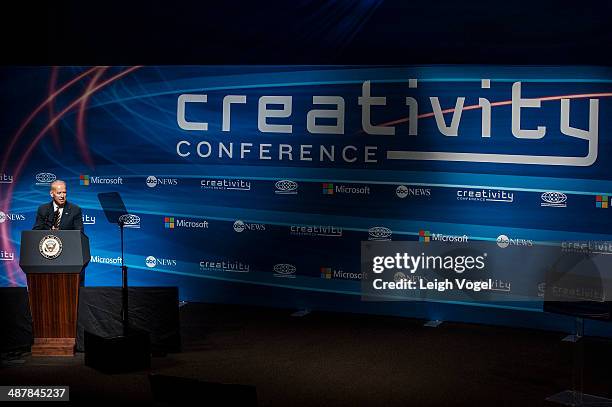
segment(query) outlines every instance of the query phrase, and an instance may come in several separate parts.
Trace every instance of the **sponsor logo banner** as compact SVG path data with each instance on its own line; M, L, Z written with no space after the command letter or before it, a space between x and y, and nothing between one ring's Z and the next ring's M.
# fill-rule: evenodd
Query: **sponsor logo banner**
M457 200L464 201L498 202L505 203L514 203L514 191L509 191L497 189L461 189L456 191Z
M205 271L231 272L236 273L248 273L250 270L250 265L246 263L239 261L234 261L225 259L223 260L210 259L208 260L202 260L199 264L200 270Z
M557 192L545 192L541 194L541 206L546 207L567 207L567 196L565 193Z
M17 213L7 213L0 211L0 224L5 222L12 221L25 221L26 219L25 215Z
M95 225L96 223L96 217L85 214L82 215L82 220L84 225Z
M0 250L0 261L13 261L15 258L15 254L16 253L3 250Z
M294 265L290 264L286 264L282 263L284 264L277 264L273 266L274 277L287 278L295 278L296 276L296 268Z
M241 220L236 220L233 225L234 232L241 233L245 231L253 232L264 231L266 230L266 226L265 224L249 222L245 222Z
M290 180L280 180L275 183L275 193L281 195L296 195L298 192L298 183L294 181Z
M389 228L381 226L375 226L377 227L373 227L368 230L368 240L373 241L387 241L391 240L392 235L392 231Z
M331 279L354 280L361 280L365 277L363 272L348 272L343 270L330 267L320 267L320 274L321 278L326 279Z
M200 183L201 189L206 190L219 190L242 191L251 191L251 181L249 180L238 179L224 178L207 178L201 180Z
M35 175L36 182L36 185L41 186L48 186L57 179L56 175L52 173L46 172L42 172Z
M175 259L157 258L153 256L147 256L145 259L145 265L150 268L161 267L175 267L177 266L177 262Z
M414 187L403 185L399 185L396 189L396 196L401 199L408 198L421 198L425 197L427 198L431 197L431 189L429 188L418 187Z
M428 243L432 241L449 242L454 242L463 243L468 242L469 238L467 235L447 235L443 234L435 233L425 230L420 230L418 236L419 234L419 241L421 242Z
M1 173L0 176L0 184L8 184L13 183L14 178L13 177L12 175L4 174L6 173Z
M371 191L369 186L359 186L343 184L335 183L322 183L321 186L323 195L370 195Z
M151 175L147 177L145 181L146 185L150 188L154 188L160 186L174 186L178 185L178 179L176 178L166 178L158 177Z
M88 186L97 184L114 185L123 185L123 177L108 177L92 176L84 174L79 175L79 184L83 186Z
M190 220L176 217L172 216L165 216L164 219L164 228L169 229L182 228L203 229L207 229L209 226L209 222L205 220Z
M333 226L321 226L317 225L307 226L303 226L291 225L290 228L290 234L296 236L306 236L329 237L342 237L343 233L342 228Z

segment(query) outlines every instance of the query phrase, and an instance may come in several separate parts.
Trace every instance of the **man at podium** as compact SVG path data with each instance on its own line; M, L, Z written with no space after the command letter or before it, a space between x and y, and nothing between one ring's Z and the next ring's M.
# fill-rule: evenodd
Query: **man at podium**
M33 227L34 230L84 230L82 218L82 212L80 207L67 201L66 197L67 195L66 183L61 180L56 180L51 184L50 195L53 198L51 202L40 206L37 211L36 221Z
M80 230L84 233L84 228L82 218L82 211L80 207L67 201L67 194L66 183L61 180L56 180L51 184L50 193L52 200L51 202L40 206L37 211L36 221L32 230ZM84 287L85 277L84 270L80 275L80 285Z

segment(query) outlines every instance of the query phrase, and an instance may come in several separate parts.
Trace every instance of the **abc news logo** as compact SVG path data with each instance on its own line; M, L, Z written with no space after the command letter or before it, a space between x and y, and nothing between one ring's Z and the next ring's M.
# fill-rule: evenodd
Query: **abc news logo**
M236 220L233 225L234 232L241 233L245 231L253 231L251 232L260 231L264 231L266 230L266 226L265 224L245 222L241 220Z
M414 188L403 185L401 185L396 188L396 196L403 199L409 197L431 197L431 189L427 188Z
M159 178L155 176L148 176L145 181L147 186L150 188L154 188L158 186L173 186L178 185L178 179L174 178Z
M25 215L21 214L13 213L7 213L0 211L0 224L1 224L8 221L25 221L26 219Z
M510 238L506 235L501 234L497 237L496 241L497 245L501 248L506 248L509 246L524 246L531 247L534 245L532 240L528 239L522 239Z
M157 258L153 256L150 256L146 257L145 262L146 266L150 268L154 268L159 266L168 267L175 267L177 266L177 262L175 259L171 259Z

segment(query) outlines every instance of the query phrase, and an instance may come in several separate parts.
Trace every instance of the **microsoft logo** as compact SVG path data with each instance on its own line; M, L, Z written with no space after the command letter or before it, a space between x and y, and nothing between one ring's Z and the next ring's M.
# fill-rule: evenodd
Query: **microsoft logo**
M327 279L331 279L332 277L332 269L327 267L321 267L320 270L321 274L321 278Z
M90 184L90 179L89 175L80 175L79 179L80 181L80 185L89 186Z
M169 228L171 229L175 228L175 222L174 217L165 217L164 220L165 228Z
M611 198L607 195L596 195L596 208L598 208L607 209L609 206L609 198Z
M423 242L427 243L430 242L431 236L431 235L430 231L419 230L419 242Z
M322 193L327 195L331 195L334 194L334 187L333 183L323 183L322 186Z

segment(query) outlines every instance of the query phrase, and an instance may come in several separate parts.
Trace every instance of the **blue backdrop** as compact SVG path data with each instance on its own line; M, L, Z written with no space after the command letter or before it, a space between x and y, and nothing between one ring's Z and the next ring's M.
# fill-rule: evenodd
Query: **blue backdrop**
M20 232L32 227L37 206L49 200L49 182L56 178L66 180L69 200L82 206L93 259L87 270L87 285L120 285L119 231L105 219L96 197L99 192L120 191L133 218L126 235L125 260L130 269L130 285L179 285L181 300L234 302L431 316L436 304L424 311L419 304L359 304L359 252L361 240L417 240L425 234L466 236L471 240L496 240L502 235L518 246L565 240L612 240L610 205L612 178L610 174L612 70L598 67L432 66L383 67L345 66L156 66L147 67L17 67L0 69L2 109L0 124L3 146L0 174L0 284L7 287L26 284L18 265ZM540 311L540 305L502 303L495 306Z

